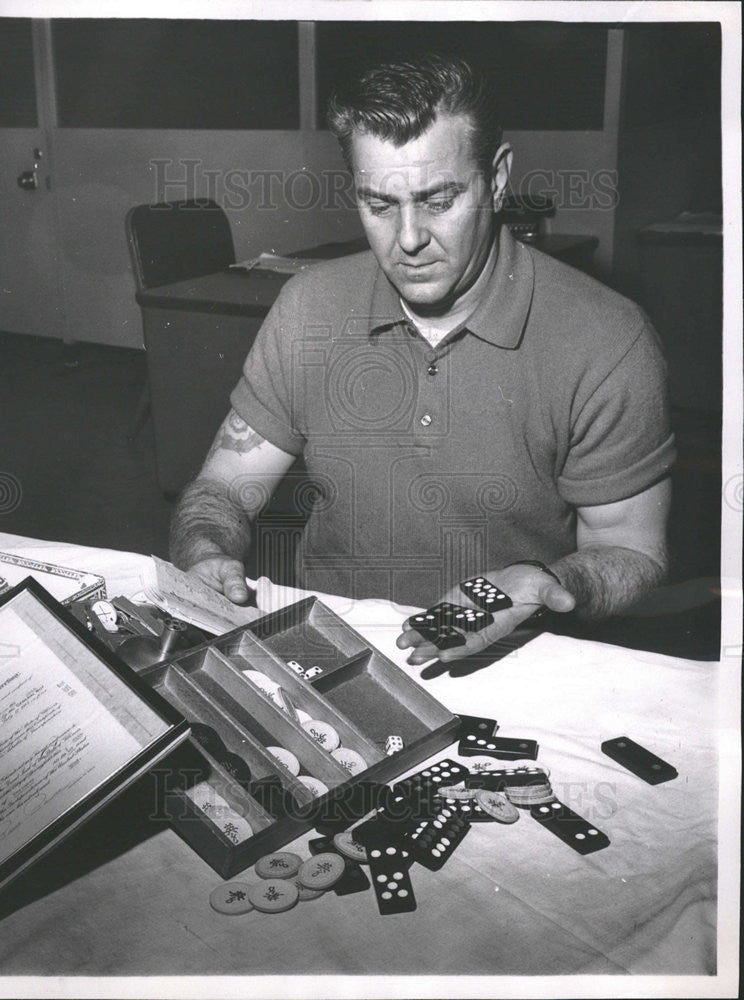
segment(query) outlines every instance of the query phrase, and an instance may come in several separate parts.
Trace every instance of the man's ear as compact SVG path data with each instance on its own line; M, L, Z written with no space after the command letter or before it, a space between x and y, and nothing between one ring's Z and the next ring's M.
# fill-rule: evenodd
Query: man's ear
M497 150L492 161L491 178L491 186L493 209L497 212L501 210L504 198L508 189L513 157L512 147L507 143L503 143Z

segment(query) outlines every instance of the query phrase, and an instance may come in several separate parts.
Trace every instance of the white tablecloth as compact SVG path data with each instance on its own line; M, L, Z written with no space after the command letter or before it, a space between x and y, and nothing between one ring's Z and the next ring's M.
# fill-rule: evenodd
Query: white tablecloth
M582 858L524 814L516 825L478 824L438 874L415 866L412 872L418 907L414 914L380 918L372 891L339 898L332 893L281 915L228 918L211 911L207 896L220 879L172 830L165 830L10 913L0 924L0 968L5 976L254 976L249 995L400 996L724 996L730 955L716 952L717 823L719 775L737 777L737 720L728 701L726 667L544 634L486 669L455 678L448 670L422 680L422 669L409 666L395 645L401 614L386 603L325 598L370 640L452 710L498 718L501 735L536 738L556 795L609 835L611 847ZM109 595L136 593L145 556L23 539L0 534L0 549L104 574ZM601 753L600 742L620 734L632 737L675 765L678 779L650 787ZM244 980L195 985L191 995L226 995L231 987L248 990ZM275 587L264 592L264 604L282 605L298 596ZM163 996L185 994L191 983L183 978L161 986ZM288 847L306 855L309 834ZM77 986L77 995L109 995L99 983L91 994ZM415 982L402 978L369 981L367 977L429 977ZM577 976L552 982L527 977ZM724 915L729 922L737 903L729 901ZM290 984L274 982L273 976L295 976ZM307 977L354 977L343 981Z

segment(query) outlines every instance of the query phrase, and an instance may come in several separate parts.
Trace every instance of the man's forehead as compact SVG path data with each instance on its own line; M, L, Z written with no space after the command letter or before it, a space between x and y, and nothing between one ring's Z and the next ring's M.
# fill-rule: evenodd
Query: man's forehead
M357 131L352 133L351 150L355 175L369 178L375 175L384 176L389 184L404 177L424 179L428 182L444 179L449 179L478 167L473 154L470 123L467 116L438 116L430 127L419 136L401 145L390 139L381 138L370 133Z
M364 195L372 195L377 194L394 196L398 194L408 194L414 196L445 192L451 190L464 190L468 185L471 177L479 174L475 168L470 171L457 170L450 167L438 167L434 164L422 163L413 168L394 168L355 171L355 186L358 193Z

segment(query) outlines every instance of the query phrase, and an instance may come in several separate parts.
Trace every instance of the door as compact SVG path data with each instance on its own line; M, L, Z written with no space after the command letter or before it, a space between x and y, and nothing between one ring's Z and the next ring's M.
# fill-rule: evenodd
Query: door
M35 57L37 27L29 19L0 17L0 331L63 337L63 325L57 285L55 222L50 167L51 155L47 143L39 97L40 91L38 61Z

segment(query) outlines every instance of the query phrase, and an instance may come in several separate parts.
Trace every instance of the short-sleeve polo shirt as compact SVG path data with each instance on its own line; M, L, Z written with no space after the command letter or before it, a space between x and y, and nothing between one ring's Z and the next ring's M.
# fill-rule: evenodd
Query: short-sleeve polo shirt
M576 508L616 502L646 489L667 474L676 456L667 413L665 367L657 336L640 308L591 278L519 242L504 228L500 229L497 262L487 291L467 323L433 348L406 318L397 295L370 252L313 266L286 284L261 329L230 401L239 415L262 436L291 455L302 455L319 492L298 553L297 578L302 586L355 597L384 597L405 605L429 606L457 581L519 559L555 560L576 549Z

